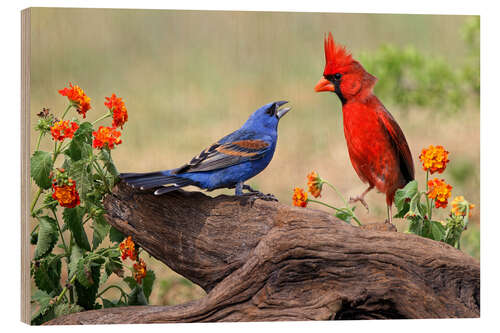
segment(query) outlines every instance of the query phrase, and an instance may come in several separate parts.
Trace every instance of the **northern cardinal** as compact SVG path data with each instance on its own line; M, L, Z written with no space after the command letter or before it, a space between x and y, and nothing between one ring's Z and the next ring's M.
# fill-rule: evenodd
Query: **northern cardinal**
M265 195L244 184L245 181L253 177L265 169L272 159L277 143L277 129L279 121L291 108L280 108L287 101L279 101L264 105L252 114L242 127L219 140L202 151L189 162L178 168L169 170L146 173L123 173L119 175L126 183L144 190L157 188L154 193L158 195L174 191L185 186L192 185L209 190L224 188L234 188L237 196L250 194L266 200L275 200L273 195ZM251 192L243 194L243 189Z
M392 224L392 206L396 190L403 187L414 178L414 167L411 153L403 132L396 121L372 91L377 79L365 70L359 62L353 59L351 54L342 46L335 43L331 33L324 40L324 47L326 63L322 77L314 88L316 92L330 91L335 93L340 99L342 106L344 133L351 162L354 169L363 182L368 183L368 187L361 195L351 198L351 202L359 201L368 209L364 196L375 187L381 192L386 194L388 221Z

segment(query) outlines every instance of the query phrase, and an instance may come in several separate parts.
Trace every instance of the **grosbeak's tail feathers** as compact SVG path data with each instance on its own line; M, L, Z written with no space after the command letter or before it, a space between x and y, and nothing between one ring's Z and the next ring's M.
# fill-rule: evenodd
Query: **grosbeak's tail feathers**
M157 194L161 194L169 192L180 188L186 186L190 185L194 185L197 183L192 180L176 176L169 175L164 172L154 172L150 173L124 173L120 174L120 177L123 181L132 186L144 190L155 188L165 185L172 185L158 190L159 192L161 189L161 193L154 193Z

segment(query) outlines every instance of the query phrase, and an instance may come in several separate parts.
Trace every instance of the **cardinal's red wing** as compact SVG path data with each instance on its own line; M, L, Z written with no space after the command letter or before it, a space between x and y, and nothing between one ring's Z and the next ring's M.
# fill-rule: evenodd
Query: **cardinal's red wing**
M396 152L399 157L399 163L401 172L407 183L414 180L414 166L412 156L408 144L404 135L400 127L396 121L388 111L383 109L378 111L379 115L379 120L382 126L387 132L393 146Z

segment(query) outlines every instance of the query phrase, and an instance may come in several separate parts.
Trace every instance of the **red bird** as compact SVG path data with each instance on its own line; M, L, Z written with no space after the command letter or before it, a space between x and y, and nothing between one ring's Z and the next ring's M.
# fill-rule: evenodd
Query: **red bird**
M414 178L414 167L411 153L404 135L399 125L372 91L377 79L365 70L359 62L353 59L343 46L336 45L330 32L324 43L326 63L323 76L315 87L315 92L329 91L334 92L339 98L342 104L344 132L350 158L353 167L362 181L368 184L368 188L359 196L351 198L351 202L359 201L368 209L364 196L374 187L381 192L386 194L386 201L388 209L388 221L392 224L392 205L396 190L403 187Z

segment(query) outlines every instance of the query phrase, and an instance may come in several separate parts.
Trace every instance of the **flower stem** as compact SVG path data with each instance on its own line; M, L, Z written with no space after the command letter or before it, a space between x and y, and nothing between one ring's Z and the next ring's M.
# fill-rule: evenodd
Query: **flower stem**
M111 193L112 191L105 175L101 168L97 162L98 161L93 160L92 161L94 165L96 170L102 178L106 186L106 187L109 191Z
M70 255L69 250L64 239L62 231L60 227L58 218L54 209L52 209L52 211L54 218L55 218L57 227L63 244L65 253L65 255L69 260Z
M323 180L323 184L324 183L331 187L336 193L343 201L346 207L348 206L348 204L346 200L336 188L336 187L332 185L332 184L328 182Z
M110 285L107 287L99 293L97 294L96 298L101 296L102 295L107 291L113 288L119 289L122 294L123 295L127 295L127 294L120 286L116 285Z
M429 218L430 221L432 218L432 201L429 201L428 193L429 191L428 178L429 180L429 170L427 170L426 173L426 196L427 210Z
M40 142L41 144L41 139L43 135L43 133L41 130L37 141L37 142L35 150L35 152L39 150Z
M63 298L68 289L68 288L67 284L62 291L58 296L56 299L55 304L58 304L62 298ZM75 273L69 282L69 284L73 284L76 278L76 274Z
M62 115L61 120L63 120L67 113L73 105L71 104L73 103L70 103L65 110Z
M93 122L92 121L92 125L94 125L98 122L111 116L111 114L112 113L108 112L102 116Z
M351 209L348 208L344 209L340 209L336 207L330 205L323 202L312 199L309 199L306 201L310 202L317 203L325 206L338 211L341 212L346 212L346 210L350 213L352 217L360 226L362 225L361 223L354 214Z
M30 213L33 214L34 208L40 196L43 191L43 189L41 188L39 188L31 205Z

